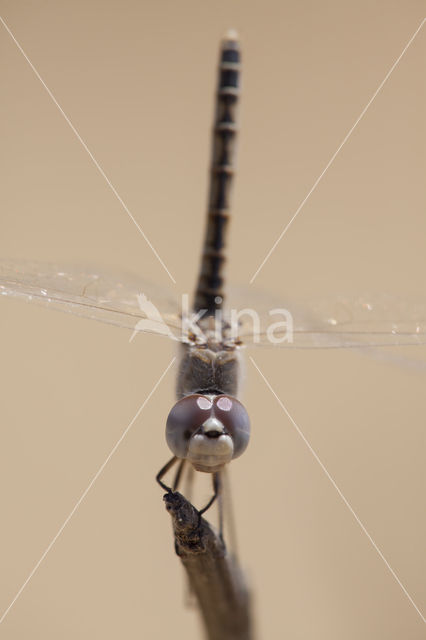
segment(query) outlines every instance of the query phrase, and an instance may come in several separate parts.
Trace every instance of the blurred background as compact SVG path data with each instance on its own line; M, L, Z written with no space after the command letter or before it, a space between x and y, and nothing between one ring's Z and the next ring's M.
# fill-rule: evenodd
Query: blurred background
M244 63L237 181L234 190L229 273L231 282L247 283L420 24L425 10L422 1L350 2L214 1L1 1L1 15L177 281L174 286L3 26L0 25L2 225L0 252L3 257L95 265L114 272L136 272L173 291L192 291L203 236L216 63L220 36L231 27L240 32ZM17 593L171 359L174 347L164 339L141 335L129 345L130 332L4 298L1 302L1 410L0 487L2 509L0 617ZM306 640L419 640L424 637L424 623L252 365L247 363L245 397L254 432L249 449L231 468L240 558L254 593L258 638ZM3 621L1 638L200 638L198 613L184 606L184 574L174 553L169 519L153 476L170 456L164 438L165 417L174 399L174 370L170 371ZM421 30L256 279L256 285L286 300L296 296L309 306L309 297L382 293L423 300L426 263L424 82L426 35ZM377 352L258 350L249 351L423 614L426 608L425 559L425 347Z

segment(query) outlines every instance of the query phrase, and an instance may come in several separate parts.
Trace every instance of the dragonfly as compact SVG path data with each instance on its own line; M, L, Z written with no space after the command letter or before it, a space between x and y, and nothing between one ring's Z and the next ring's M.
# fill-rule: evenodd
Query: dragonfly
M229 31L221 41L219 58L215 116L213 126L209 192L205 238L190 320L176 306L176 302L138 276L119 277L92 270L29 262L0 260L0 294L133 330L165 336L179 343L180 355L176 387L176 402L166 419L166 439L173 456L155 477L166 492L178 491L185 466L212 475L213 495L199 513L204 513L222 493L224 468L247 449L250 435L250 419L240 397L242 357L244 345L281 348L355 348L426 344L426 305L399 300L386 295L311 301L308 310L292 308L291 318L285 313L280 323L272 322L274 314L289 309L287 304L271 310L268 304L250 303L249 297L241 303L241 293L230 297L234 306L230 314L225 285L226 243L230 212L231 189L234 181L236 142L238 125L237 112L240 94L241 50L237 34ZM162 480L173 467L177 469L171 487Z

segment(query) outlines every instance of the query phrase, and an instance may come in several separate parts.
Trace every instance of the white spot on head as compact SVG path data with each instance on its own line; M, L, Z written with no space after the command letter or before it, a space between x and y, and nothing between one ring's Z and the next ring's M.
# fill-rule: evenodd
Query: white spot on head
M220 397L217 402L216 405L217 403L218 408L224 411L230 411L232 408L232 401L230 398L226 397Z
M199 408L203 410L207 410L211 409L212 405L212 401L208 398L204 397L200 397L198 398L197 399L197 404Z
M212 417L210 417L202 424L204 434L208 434L211 432L223 433L224 431L224 426L221 421L216 418Z

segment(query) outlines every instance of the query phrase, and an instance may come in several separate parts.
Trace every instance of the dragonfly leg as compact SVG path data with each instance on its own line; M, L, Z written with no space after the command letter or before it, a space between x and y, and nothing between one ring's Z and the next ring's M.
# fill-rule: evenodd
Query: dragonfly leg
M205 507L204 507L198 512L200 516L207 511L218 497L220 493L220 487L221 489L220 481L220 477L218 472L216 472L212 474L213 483L213 487L214 491L213 495Z
M223 484L223 488L221 495L223 499L224 521L226 523L227 531L226 533L228 542L228 548L231 554L236 558L238 549L234 516L234 512L232 506L232 497L229 474L228 467L223 468L221 478Z
M222 477L218 472L219 482L218 503L218 518L219 532L219 536L223 544L224 540L223 534L224 532L224 507L223 496L222 485L223 487L222 481Z
M160 470L156 476L156 480L162 488L166 491L170 493L173 489L161 481L163 477L177 461L179 459L175 456L173 456ZM178 469L178 473L179 475L179 471Z
M189 465L186 473L184 493L189 502L192 502L193 491L194 481L194 468L190 463Z
M179 464L175 475L172 487L173 492L177 491L181 480L182 474L186 461L185 459L182 459Z

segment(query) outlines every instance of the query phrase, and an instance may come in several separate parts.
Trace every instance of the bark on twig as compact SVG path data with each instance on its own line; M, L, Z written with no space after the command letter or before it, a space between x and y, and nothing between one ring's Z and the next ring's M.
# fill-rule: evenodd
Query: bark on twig
M250 598L242 573L235 560L226 550L224 543L211 527L207 521L200 517L195 507L178 492L170 492L163 497L172 519L175 539L175 548L189 577L190 584L198 603L209 640L253 640L250 610Z

